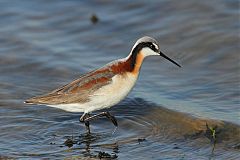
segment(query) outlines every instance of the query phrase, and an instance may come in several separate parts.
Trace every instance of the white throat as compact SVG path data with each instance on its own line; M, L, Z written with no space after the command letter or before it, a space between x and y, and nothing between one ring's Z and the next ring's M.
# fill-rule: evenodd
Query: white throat
M149 48L147 47L146 47L142 49L141 52L142 53L144 57L156 55L160 55Z

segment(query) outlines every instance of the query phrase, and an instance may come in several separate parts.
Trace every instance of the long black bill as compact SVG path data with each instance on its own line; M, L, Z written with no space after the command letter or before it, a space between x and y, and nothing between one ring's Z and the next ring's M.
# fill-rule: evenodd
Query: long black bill
M161 52L160 51L160 56L161 56L173 63L179 67L182 67L180 65L171 59Z

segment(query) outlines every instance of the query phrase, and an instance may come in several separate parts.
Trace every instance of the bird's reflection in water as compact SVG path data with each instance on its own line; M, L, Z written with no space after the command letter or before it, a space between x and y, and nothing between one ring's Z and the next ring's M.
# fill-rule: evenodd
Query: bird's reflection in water
M111 143L102 143L103 140L104 142L104 138L108 138L109 136L110 135L106 135L97 133L93 133L89 134L85 133L86 134L81 134L78 136L67 136L63 138L67 140L65 140L64 145L68 147L73 150L79 150L84 157L97 158L108 158L113 159L118 157L117 155L119 152L118 143L115 142Z

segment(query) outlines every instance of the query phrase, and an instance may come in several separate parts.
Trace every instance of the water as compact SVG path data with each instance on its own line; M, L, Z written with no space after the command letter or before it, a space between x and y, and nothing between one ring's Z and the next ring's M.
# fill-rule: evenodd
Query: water
M163 0L150 2L146 1L131 2L127 1L52 1L41 0L31 1L13 1L1 0L0 5L0 113L0 158L29 158L34 159L51 158L82 159L87 156L93 159L103 156L120 159L237 159L239 155L240 138L240 118L239 94L240 87L239 58L239 2L235 0L189 1L167 1ZM94 121L91 126L94 133L90 136L85 135L84 125L78 123L79 113L69 113L56 109L43 106L30 106L23 104L23 100L36 95L40 95L78 78L82 74L99 67L113 60L127 56L135 41L143 35L153 36L160 42L161 50L167 55L182 65L180 69L164 59L155 57L148 58L143 65L139 79L134 89L124 101L110 110L119 121L119 127L113 135L114 126L105 119ZM212 153L213 144L208 137L206 123L212 127L217 126L217 140L214 151ZM89 19L95 13L100 21L94 25ZM69 138L75 143L69 148L63 143Z

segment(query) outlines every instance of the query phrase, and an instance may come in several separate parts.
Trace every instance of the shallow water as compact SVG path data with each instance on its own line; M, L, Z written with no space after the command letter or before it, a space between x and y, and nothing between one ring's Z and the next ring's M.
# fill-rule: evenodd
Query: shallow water
M119 159L235 159L239 157L240 136L239 75L239 4L237 0L189 1L169 1L161 0L150 3L146 1L131 2L125 1L49 1L43 0L29 1L6 0L0 2L0 120L0 157L27 158L34 158L38 159L47 158L71 158L82 159L86 157L94 159L104 155ZM56 109L44 106L26 105L22 103L27 98L45 93L77 78L82 74L99 67L113 60L127 56L132 46L138 38L144 35L154 36L159 42L162 51L167 55L182 65L180 69L162 58L152 57L145 60L136 86L126 99L118 105L113 107L111 111L119 121L119 127L113 135L114 126L110 122L104 119L92 122L91 128L94 133L90 136L85 135L85 127L77 121L81 113L69 113ZM214 152L212 152L213 142L207 131L206 123L211 127L218 126L216 130L216 142ZM100 20L95 24L91 23L90 18L95 13ZM63 143L68 139L74 144L70 148Z

